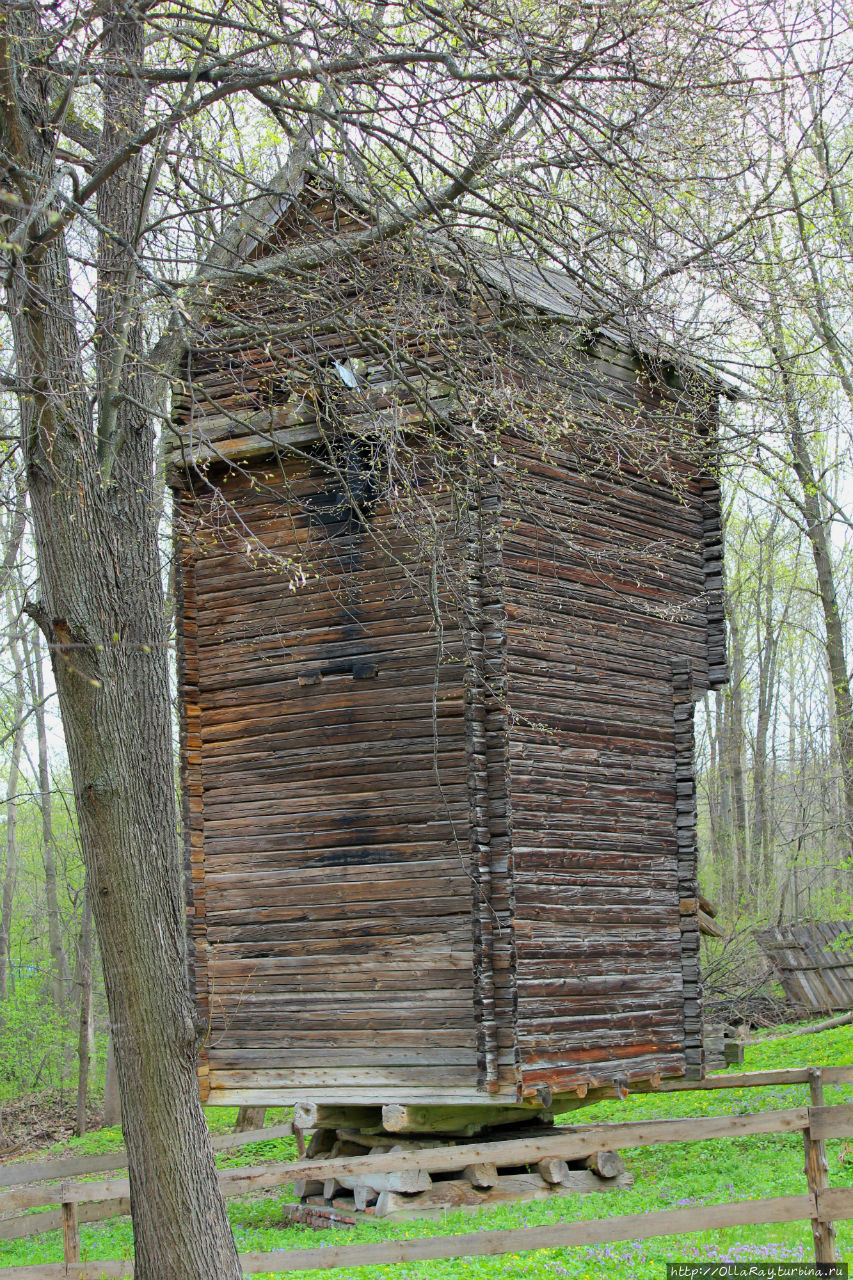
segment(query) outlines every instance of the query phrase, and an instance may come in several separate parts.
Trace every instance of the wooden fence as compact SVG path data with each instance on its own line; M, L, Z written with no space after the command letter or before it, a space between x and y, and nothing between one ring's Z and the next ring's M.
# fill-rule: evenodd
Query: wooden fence
M221 1171L220 1182L225 1196L238 1196L301 1179L322 1179L419 1169L450 1173L480 1162L527 1164L551 1157L573 1160L602 1151L764 1134L801 1132L803 1136L807 1187L805 1194L554 1224L541 1227L460 1234L419 1239L242 1254L240 1258L245 1275L387 1264L432 1259L493 1255L546 1248L589 1245L738 1226L811 1220L817 1262L835 1262L834 1222L853 1218L853 1187L829 1188L825 1139L853 1137L853 1104L824 1106L823 1083L853 1083L853 1067L827 1067L791 1071L741 1073L689 1086L695 1088L741 1088L769 1084L809 1083L812 1105L777 1111L566 1127L532 1137L342 1158L304 1159ZM131 1261L80 1261L78 1223L129 1211L129 1184L124 1178L93 1183L65 1181L51 1187L24 1185L24 1179L55 1177L58 1164L53 1165L18 1166L18 1185L0 1194L0 1214L54 1204L59 1210L0 1221L0 1239L15 1222L22 1236L63 1225L66 1262L0 1270L0 1280L116 1280L134 1275ZM281 1129L238 1135L240 1142L220 1141L220 1147L281 1135Z

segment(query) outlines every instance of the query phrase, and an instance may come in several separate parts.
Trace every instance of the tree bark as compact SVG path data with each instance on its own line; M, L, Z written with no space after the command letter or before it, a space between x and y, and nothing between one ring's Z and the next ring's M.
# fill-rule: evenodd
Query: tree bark
M14 668L14 698L12 706L13 722L12 743L6 792L6 855L0 909L0 1000L8 996L10 982L14 987L14 976L11 970L11 929L14 893L17 875L18 857L17 827L18 819L18 793L24 730L24 691L22 665L19 642L16 634L17 620L10 618L9 642Z
M112 1032L110 1032L105 1073L104 1104L103 1121L105 1126L112 1127L121 1126L121 1109L115 1065L115 1053Z
M776 616L776 531L780 512L774 511L767 530L757 529L757 574L755 639L758 671L755 734L752 766L753 808L750 835L752 871L757 883L762 883L768 893L772 890L773 875L767 764L769 735L777 686L776 669L781 625L787 613L787 604L781 619Z
M706 784L708 800L711 857L718 888L726 897L724 872L725 855L721 842L721 818L722 810L720 780L720 771L718 761L719 733L719 704L715 701L715 712L716 720L712 717L710 696L707 692L703 697L704 717L709 746L709 760Z
M55 189L44 62L36 7L6 8L0 17L0 127L6 155L13 157L21 198L17 226L26 250L15 257L6 284L19 377L29 390L20 400L23 451L28 473L42 599L31 607L48 640L66 740L92 908L100 942L115 1049L129 1167L137 1280L240 1280L241 1273L217 1177L196 1078L197 1029L186 983L184 927L173 769L167 653L154 495L154 431L145 406L149 393L138 362L141 321L129 311L135 277L128 264L142 224L142 167L139 153L102 184L98 212L102 224L96 338L101 436L96 439L64 238L38 209L42 192ZM105 78L102 157L115 154L141 117L145 100L133 74ZM105 10L102 55L122 69L140 65L144 49L141 24L130 6Z
M79 1008L78 1061L78 1080L76 1106L76 1134L81 1137L87 1130L87 1107L91 1052L92 1030L92 953L93 949L91 904L88 889L84 885L78 955L78 976L80 996Z
M70 974L63 939L58 895L50 781L50 771L44 703L45 698L43 658L38 629L33 631L27 663L31 696L37 735L39 807L41 819L42 855L45 883L49 945L53 967L52 980L54 1003L60 1017L64 1017L69 990Z
M266 1107L240 1107L234 1127L234 1133L246 1132L263 1127L266 1111Z
M736 906L737 896L736 866L733 854L733 807L731 777L729 765L729 746L730 720L729 695L727 690L717 692L715 700L715 717L717 752L718 822L716 831L720 881L727 911Z

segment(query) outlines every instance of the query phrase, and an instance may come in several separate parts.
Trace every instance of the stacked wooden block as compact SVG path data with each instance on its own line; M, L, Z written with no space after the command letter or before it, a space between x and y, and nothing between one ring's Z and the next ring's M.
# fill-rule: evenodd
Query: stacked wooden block
M416 1169L393 1172L354 1173L323 1181L306 1179L293 1185L307 1215L325 1210L324 1219L331 1211L345 1221L357 1212L392 1220L437 1216L454 1209L472 1211L486 1205L543 1199L554 1195L585 1194L632 1186L633 1180L619 1155L608 1150L570 1164L559 1158L549 1157L531 1165L500 1167L492 1163L473 1162L459 1174ZM406 1136L343 1127L316 1130L308 1149L308 1156L353 1157L411 1150L424 1150L506 1136L506 1130L466 1136L425 1134ZM523 1138L535 1132L514 1126L511 1136ZM541 1124L534 1130L541 1134Z

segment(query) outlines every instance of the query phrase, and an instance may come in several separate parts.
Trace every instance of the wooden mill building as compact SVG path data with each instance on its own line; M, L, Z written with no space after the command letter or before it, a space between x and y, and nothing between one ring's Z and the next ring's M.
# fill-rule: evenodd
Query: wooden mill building
M712 462L717 389L615 324L562 273L421 233L416 242L370 242L368 215L309 184L271 219L268 237L243 246L248 266L214 292L176 392L169 474L176 500L184 816L194 991L211 1029L201 1052L202 1093L210 1104L439 1108L546 1109L603 1089L641 1088L702 1069L693 730L695 700L725 681L719 492ZM250 263L297 246L308 266L299 278L254 275ZM339 235L359 246L329 262L304 251Z

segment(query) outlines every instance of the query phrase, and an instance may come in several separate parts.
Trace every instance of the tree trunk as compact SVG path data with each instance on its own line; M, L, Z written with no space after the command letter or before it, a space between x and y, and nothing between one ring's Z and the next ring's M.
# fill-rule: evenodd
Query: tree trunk
M751 833L752 861L756 878L770 895L773 889L772 845L770 817L772 812L768 794L768 741L774 713L777 684L776 673L780 630L787 616L787 604L780 619L775 616L774 606L776 594L774 529L779 515L775 513L766 537L767 563L764 569L764 600L762 608L762 591L758 591L758 616L757 633L758 679L755 742L753 757L753 811Z
M733 809L731 779L729 766L730 698L727 690L717 692L715 699L715 717L717 749L718 795L718 821L717 838L719 855L720 877L726 909L730 910L735 906L737 897L736 868L733 853Z
M115 1065L115 1055L112 1032L110 1032L105 1073L104 1106L104 1125L110 1127L121 1126L121 1109Z
M18 793L24 730L24 695L22 665L18 639L16 635L17 619L10 619L9 640L14 667L13 733L6 793L6 856L0 910L0 1000L8 996L10 980L14 987L14 976L11 970L11 923L18 862L17 828L18 818Z
M240 1280L241 1273L218 1181L196 1078L197 1026L186 983L184 926L174 784L167 656L154 489L154 435L139 357L141 321L127 312L134 295L133 251L144 217L140 153L104 181L99 193L99 284L95 347L100 401L96 436L63 234L37 207L42 192L55 189L46 102L50 96L38 77L46 74L36 7L25 6L0 13L0 130L23 191L18 220L32 250L13 257L6 284L19 377L29 390L20 400L22 442L29 480L41 599L31 608L48 639L66 740L92 908L100 943L115 1049L129 1168L137 1280ZM105 75L102 156L114 155L142 122L144 101L141 78ZM132 70L143 62L143 30L131 6L104 10L101 52L106 64ZM26 186L32 173L41 175L35 187Z
M747 859L747 820L743 766L744 746L743 681L744 677L743 648L736 608L729 603L729 619L731 667L731 681L728 692L727 758L732 800L732 843L734 855L736 892L741 897L747 892L748 884Z
M80 996L79 1010L78 1061L78 1079L76 1109L76 1135L81 1136L87 1131L87 1106L91 1053L92 1029L92 919L91 904L88 889L84 886L78 956L78 976Z
M43 597L34 610L48 637L71 769L83 851L101 949L115 1050L130 1174L136 1280L238 1280L240 1274L197 1087L195 1067L197 1032L186 982L184 933L168 689L167 650L152 488L153 437L144 423L130 431L111 484L102 484L91 432L69 416L76 398L70 387L64 404L51 393L38 406L42 422L49 413L60 419L49 450L43 447L38 429L30 433L33 519ZM64 363L69 346L46 333L44 347L63 363L48 368L50 387L66 382ZM22 316L34 331L55 327L60 307L42 322L25 302ZM27 333L18 336L19 351L31 349ZM56 271L53 252L44 267Z
M707 692L703 697L704 717L709 746L709 761L707 775L707 787L711 857L715 875L722 889L723 883L721 876L724 860L724 856L721 847L721 815L722 811L718 757L719 737L719 712L715 705L716 722L712 717L710 696Z
M246 1132L263 1127L266 1111L266 1107L240 1107L234 1127L234 1133Z
M53 968L52 977L54 1003L60 1017L64 1017L70 982L69 968L63 941L58 897L49 762L44 701L44 682L43 659L38 629L32 635L28 665L37 737L39 806L41 818L42 854L45 882L49 944Z
M824 625L824 644L832 687L834 719L838 741L842 787L844 796L844 820L848 853L853 847L853 699L846 663L843 619L839 608L831 548L829 523L825 517L806 435L800 417L796 391L788 370L789 361L780 316L774 311L773 318L777 357L783 384L785 412L791 449L791 461L801 489L800 503L814 562Z

